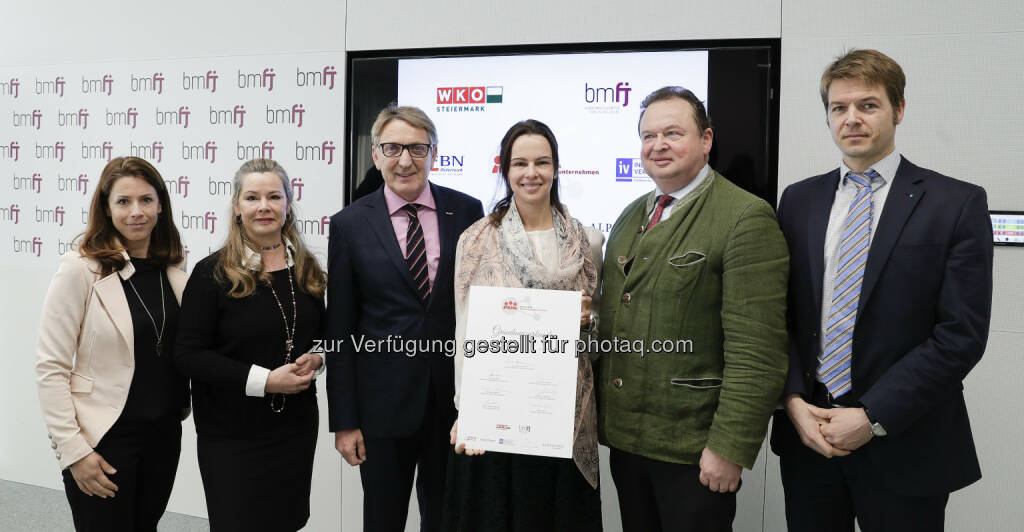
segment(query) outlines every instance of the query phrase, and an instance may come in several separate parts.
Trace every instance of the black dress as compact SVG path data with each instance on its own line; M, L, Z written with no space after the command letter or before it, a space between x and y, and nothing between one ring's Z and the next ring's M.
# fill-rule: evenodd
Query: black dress
M270 401L279 406L282 396L249 397L244 392L252 364L272 370L285 364L285 321L269 286L260 282L251 296L239 299L228 296L229 287L213 278L219 251L197 263L183 294L175 363L192 381L192 397L198 441L198 457L212 531L292 531L303 527L308 519L312 469L319 418L314 385L299 394L287 395L282 412L273 412ZM294 268L290 268L298 308L292 361L311 349L324 312L323 299L303 292L295 279ZM293 311L288 269L271 272L273 286L290 325Z

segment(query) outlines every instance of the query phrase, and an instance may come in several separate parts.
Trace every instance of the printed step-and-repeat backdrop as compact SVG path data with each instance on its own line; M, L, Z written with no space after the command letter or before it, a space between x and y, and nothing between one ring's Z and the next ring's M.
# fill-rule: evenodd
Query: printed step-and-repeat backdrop
M161 172L171 197L173 216L186 244L188 268L222 245L230 219L231 179L242 162L259 156L278 160L289 174L293 188L299 229L324 263L329 216L342 207L343 53L313 53L114 63L100 63L0 69L0 250L6 264L41 265L46 276L54 271L57 257L75 248L74 238L85 230L92 195L104 165L113 157L130 155L147 159Z

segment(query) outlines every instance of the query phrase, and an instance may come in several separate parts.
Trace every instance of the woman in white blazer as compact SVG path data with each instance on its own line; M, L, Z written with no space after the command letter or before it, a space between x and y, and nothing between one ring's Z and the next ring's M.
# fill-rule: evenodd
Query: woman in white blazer
M39 398L51 442L60 466L76 530L154 531L170 496L180 451L181 420L189 414L188 381L174 370L172 356L180 299L187 276L178 266L185 258L180 236L174 224L168 192L158 171L146 161L132 156L112 159L103 170L91 203L89 222L76 251L64 254L47 293L41 323L36 364Z

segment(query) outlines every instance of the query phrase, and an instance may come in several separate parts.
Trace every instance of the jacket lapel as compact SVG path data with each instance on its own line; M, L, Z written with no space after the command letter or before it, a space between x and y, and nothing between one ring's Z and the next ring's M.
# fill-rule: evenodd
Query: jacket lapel
M434 200L437 215L440 244L440 256L433 286L428 304L434 301L434 294L438 292L451 291L450 283L454 266L455 251L460 234L458 232L456 211L447 194L432 183L429 183Z
M807 222L808 236L808 244L811 280L810 281L814 296L815 308L821 310L822 299L824 264L824 251L826 233L839 179L839 170L837 169L819 179L811 193L809 204L809 214Z
M371 195L371 200L364 206L368 211L365 216L368 224L379 240L383 248L407 286L413 293L417 293L416 287L410 273L409 269L397 240L384 195L383 186Z
M911 214L925 193L923 185L923 176L912 163L903 158L894 177L869 250L858 308L858 312L864 308L875 286L896 242Z
M171 287L174 294L180 305L181 300L184 287L187 281L187 277L183 270L176 266L168 266L166 269L167 280Z
M120 281L121 277L128 278L134 273L134 268L129 261L120 272L105 276L93 285L98 298L124 341L131 359L134 360L134 336L130 311L125 292Z

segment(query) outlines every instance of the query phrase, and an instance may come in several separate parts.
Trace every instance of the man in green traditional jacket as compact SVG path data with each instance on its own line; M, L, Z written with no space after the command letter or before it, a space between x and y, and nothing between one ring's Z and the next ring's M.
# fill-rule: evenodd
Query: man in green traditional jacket
M788 270L788 249L769 204L734 185L707 165L713 134L704 105L690 90L667 86L648 95L643 102L639 125L643 166L658 188L630 204L614 223L605 254L599 333L605 352L600 361L597 386L599 397L598 415L601 441L611 449L610 465L620 504L624 531L731 531L742 467L751 468L764 438L769 419L779 399L787 369L785 306Z

